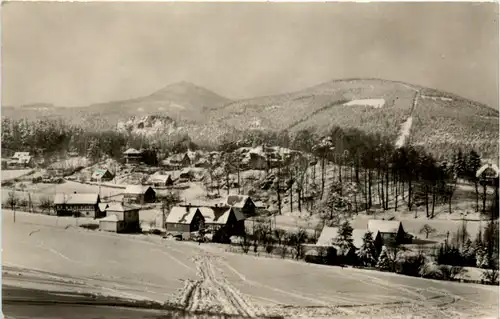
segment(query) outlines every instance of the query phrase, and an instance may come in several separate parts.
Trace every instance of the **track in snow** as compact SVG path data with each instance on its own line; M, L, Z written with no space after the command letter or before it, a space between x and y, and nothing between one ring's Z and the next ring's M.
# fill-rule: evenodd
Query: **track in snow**
M258 308L247 300L231 285L221 276L216 273L217 268L214 264L214 258L206 255L194 257L194 261L197 267L199 279L195 281L186 281L185 285L181 291L177 294L177 303L185 309L191 312L206 312L221 313L229 315L235 315L253 318L263 316L262 310Z

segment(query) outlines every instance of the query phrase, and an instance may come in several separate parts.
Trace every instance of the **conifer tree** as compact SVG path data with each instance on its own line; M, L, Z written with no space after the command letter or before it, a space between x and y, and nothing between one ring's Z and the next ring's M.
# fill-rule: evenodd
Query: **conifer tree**
M357 255L362 264L366 266L372 266L377 263L376 254L376 248L374 244L373 235L369 230L368 232L366 232L363 238L363 244L360 248L357 253Z
M353 229L348 221L343 222L341 225L337 236L334 240L334 245L338 246L340 250L340 254L345 255L349 252L354 245L353 244L353 240L352 235Z
M391 268L391 262L389 258L388 252L386 246L383 246L377 262L376 267L380 269L381 270L390 270Z
M480 268L487 268L488 264L487 250L486 252L486 250L482 245L476 249L476 266Z
M470 239L469 237L464 244L462 251L462 255L466 264L467 265L471 265L469 266L475 265L475 252L474 245Z

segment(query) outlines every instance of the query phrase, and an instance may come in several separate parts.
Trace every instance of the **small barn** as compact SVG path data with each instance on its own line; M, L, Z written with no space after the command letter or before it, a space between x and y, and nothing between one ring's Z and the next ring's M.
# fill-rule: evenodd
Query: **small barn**
M55 195L54 202L55 209L58 216L71 216L99 218L106 216L99 208L100 196L96 193L77 193L69 194L63 193L59 193Z
M224 237L228 238L232 236L240 236L244 234L245 230L245 218L240 209L231 207L220 207L216 206L214 207L199 207L199 209L204 218L205 224L205 229L212 233L214 241L218 241L217 238L222 240Z
M123 221L119 220L119 218L115 215L109 215L99 220L99 230L103 231L114 232L119 233L124 231L124 225Z
M118 202L114 203L109 203L106 209L106 216L116 216L120 223L119 227L120 231L127 232L136 232L140 231L139 208L133 206L127 205Z
M189 167L191 164L191 159L186 152L182 154L175 154L168 158L170 165L175 166L182 168L185 167Z
M125 190L124 195L124 199L126 202L138 204L142 205L146 203L154 203L156 200L156 192L150 186L134 185L129 185Z
M166 219L166 223L165 227L168 233L175 234L181 234L185 235L194 232L198 231L204 227L204 218L200 211L197 207L185 206L176 206L171 209Z
M157 187L159 187L164 186L162 187L168 186L172 186L173 184L173 179L171 175L164 175L158 174L154 174L149 177L148 182L149 183Z
M411 240L408 239L405 231L401 222L394 220L368 220L368 230L373 233L375 246L380 250L383 245L404 244L410 244Z
M367 230L365 229L353 229L352 236L353 242L353 246L346 251L342 251L342 247L336 244L336 240L339 234L339 227L331 227L325 226L322 231L317 241L316 246L316 252L322 251L323 254L327 254L329 256L321 256L328 259L328 263L332 264L341 263L341 264L346 263L350 264L356 261L357 258L355 254L358 249L363 245L363 238Z
M104 182L111 181L114 177L114 175L107 169L106 169L99 168L95 169L91 176L91 181L98 182Z
M229 195L226 199L224 205L224 206L235 207L233 208L238 208L245 217L246 218L252 217L256 215L256 207L253 201L249 196L245 195Z

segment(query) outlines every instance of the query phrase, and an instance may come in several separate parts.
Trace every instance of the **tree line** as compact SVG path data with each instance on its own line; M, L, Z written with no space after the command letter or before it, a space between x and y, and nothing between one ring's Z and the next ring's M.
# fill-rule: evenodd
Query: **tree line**
M465 150L457 149L451 157L435 158L421 147L411 145L395 148L393 139L379 134L369 134L357 129L350 128L332 127L327 134L319 134L311 129L305 129L292 134L286 131L249 130L229 133L222 136L215 145L196 145L187 134L182 134L151 138L113 131L90 131L74 125L65 124L61 120L41 119L35 121L13 120L2 118L2 147L4 152L29 151L36 155L49 156L73 151L97 161L105 156L120 160L123 152L130 147L154 150L158 154L178 153L196 149L217 150L225 154L222 158L210 160L211 184L221 185L217 180L225 178L228 183L230 173L241 173L239 157L233 155L235 149L246 146L273 145L300 151L303 155L286 158L269 158L267 173L276 176L271 188L278 199L278 209L281 213L282 194L288 193L292 210L294 195L300 211L304 203L310 209L325 201L332 202L331 197L346 197L341 187L326 187L329 178L329 184L348 184L351 207L354 211L375 209L398 210L404 204L410 212L417 207L424 207L427 217L434 218L436 206L446 204L451 213L453 196L461 179L474 185L476 197L476 210L498 217L498 178L494 182L495 194L492 200L487 199L487 184L476 177L476 172L482 163L480 155L473 149ZM319 163L319 172L317 172L315 163Z

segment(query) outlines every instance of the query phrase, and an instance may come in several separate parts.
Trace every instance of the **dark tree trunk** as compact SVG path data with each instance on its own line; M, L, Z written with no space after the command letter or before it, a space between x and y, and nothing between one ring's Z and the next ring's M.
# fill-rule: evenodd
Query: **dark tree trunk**
M321 159L321 197L322 199L324 194L325 178L325 159L323 156Z
M429 218L429 200L428 195L429 195L428 188L427 184L424 188L425 200L426 213L426 217Z
M476 178L474 181L475 186L476 200L476 211L479 212L479 195L478 182Z
M390 174L388 169L386 172L386 209L389 209L388 202L389 204L389 186Z
M366 169L364 172L364 187L365 205L365 209L367 210L369 209L368 192L368 173Z
M398 207L398 188L399 184L398 182L398 178L396 174L393 175L395 175L394 179L395 191L395 205L394 210L397 211Z
M412 179L410 175L408 182L408 208L410 212L412 209Z
M370 169L368 169L368 208L371 208L372 206L372 174Z
M238 158L237 171L237 176L238 190L238 194L241 194L240 189L241 185L240 187L240 162Z
M303 211L301 210L301 206L302 192L300 188L298 190L298 208L299 212Z
M435 210L436 194L436 186L433 186L432 191L432 202L431 219L435 218L434 217Z
M487 190L487 183L485 182L483 182L483 196L482 200L483 204L482 211L484 214L486 210L486 206Z

